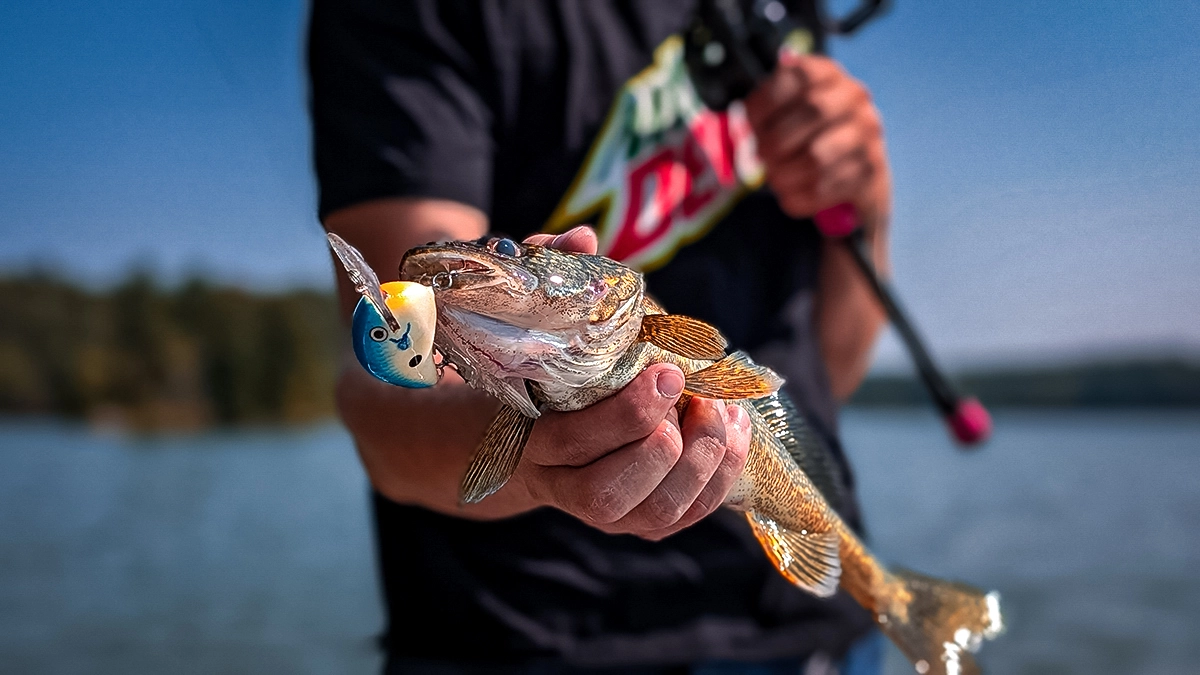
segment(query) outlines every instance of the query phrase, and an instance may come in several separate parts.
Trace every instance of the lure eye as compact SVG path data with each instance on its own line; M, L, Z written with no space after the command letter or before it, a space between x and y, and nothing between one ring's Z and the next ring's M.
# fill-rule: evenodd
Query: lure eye
M382 327L377 326L371 329L369 333L369 337L376 342L383 342L388 336L388 332Z
M519 255L520 251L519 247L513 240L506 238L495 239L491 243L491 249L495 252L506 256L515 257Z
M417 353L409 362L409 368L416 368L422 361L422 355Z

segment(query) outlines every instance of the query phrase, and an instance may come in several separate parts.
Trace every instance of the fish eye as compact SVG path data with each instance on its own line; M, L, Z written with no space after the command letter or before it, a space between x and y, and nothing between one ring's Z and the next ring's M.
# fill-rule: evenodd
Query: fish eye
M382 327L376 326L370 330L369 337L376 342L383 342L388 336L388 332Z
M416 354L409 362L409 368L415 368L421 363L423 358L421 354Z
M495 239L490 242L490 247L494 252L511 257L515 257L520 254L520 250L518 246L512 239L504 238Z

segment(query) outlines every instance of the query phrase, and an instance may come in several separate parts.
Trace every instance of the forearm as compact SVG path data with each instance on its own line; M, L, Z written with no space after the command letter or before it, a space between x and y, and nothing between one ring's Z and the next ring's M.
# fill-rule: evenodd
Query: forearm
M536 507L519 479L481 503L469 506L459 505L459 487L473 453L497 408L496 400L467 386L450 371L437 386L427 389L405 389L380 382L364 371L352 358L348 357L337 387L337 404L343 420L355 439L358 452L373 486L383 495L396 502L420 505L449 515L483 519L506 517Z
M335 396L343 420L353 437L370 481L378 491L397 502L417 504L455 516L486 518L507 516L533 507L519 479L481 504L463 508L458 502L459 486L474 451L497 407L494 400L467 387L451 370L435 388L407 389L386 384L372 377L347 352ZM438 239L476 239L487 230L485 215L465 205L436 200L391 199L369 202L336 212L326 217L325 226L357 247L384 281L395 278L401 258L410 247ZM343 314L348 321L359 296L335 261Z

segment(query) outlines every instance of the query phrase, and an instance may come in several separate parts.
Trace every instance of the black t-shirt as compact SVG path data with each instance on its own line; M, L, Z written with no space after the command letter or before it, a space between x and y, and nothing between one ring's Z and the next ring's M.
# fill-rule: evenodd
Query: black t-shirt
M836 437L835 409L815 341L811 310L821 241L812 226L788 219L765 189L748 126L739 106L719 115L699 105L682 66L680 35L690 16L692 2L580 0L448 2L397 0L315 1L309 45L315 156L322 214L368 200L399 195L447 199L475 206L488 215L492 229L516 236L588 222L597 226L603 252L648 271L648 288L669 310L714 322L737 344L786 376L789 390L823 442L839 457L850 495L842 516L858 525L849 472ZM389 620L387 643L393 654L459 661L518 662L546 658L582 664L672 663L718 658L759 659L842 651L871 624L868 615L844 595L822 602L789 585L769 564L740 514L724 510L661 542L606 535L560 512L544 509L497 522L469 522L374 496L376 526ZM793 14L816 25L813 5L797 2ZM821 32L812 30L812 45L820 48Z

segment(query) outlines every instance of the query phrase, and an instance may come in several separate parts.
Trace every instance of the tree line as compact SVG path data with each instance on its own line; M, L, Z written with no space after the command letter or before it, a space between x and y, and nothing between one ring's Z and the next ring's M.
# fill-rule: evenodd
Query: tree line
M340 347L346 338L332 293L299 290L277 293L254 293L194 279L170 290L156 285L148 274L135 274L113 289L96 293L45 274L0 278L0 412L8 414L54 414L135 428L198 428L213 425L303 423L331 416L334 410L332 394Z
M36 273L0 279L0 414L51 414L137 429L198 428L219 425L306 423L327 418L334 414L333 391L339 355L347 337L332 293L304 290L275 293L257 293L194 279L170 290L156 285L148 274L135 274L109 291L92 291L46 274ZM1104 361L1070 366L964 373L958 378L965 389L992 406L1200 406L1200 361L1166 358ZM851 401L859 405L924 405L928 396L912 377L886 376L869 378Z
M1200 359L1177 356L1146 356L1138 358L1100 358L1086 363L1034 368L1023 367L961 373L956 379L964 392L969 392L988 405L1020 407L1163 408L1200 408ZM857 405L894 406L927 405L930 397L915 377L897 375L871 377L854 395L852 402Z

